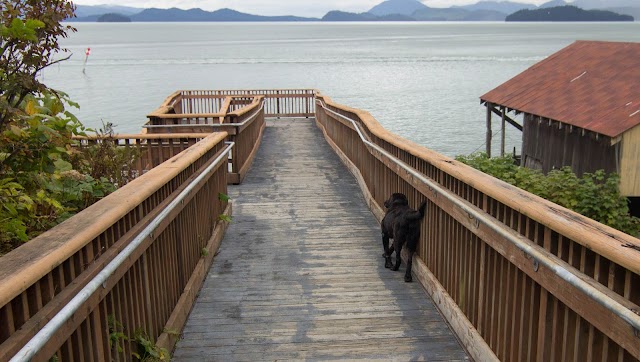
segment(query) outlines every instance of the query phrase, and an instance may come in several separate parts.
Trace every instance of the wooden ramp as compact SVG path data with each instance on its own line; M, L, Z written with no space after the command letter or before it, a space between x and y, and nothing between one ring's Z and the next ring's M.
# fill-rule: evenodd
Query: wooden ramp
M384 268L379 226L365 204L355 180L327 144L312 120L297 119L269 121L257 158L242 185L230 188L234 217L173 355L176 361L206 360L213 361L337 360L465 360L469 359L426 293L418 283L403 283L404 266L398 273Z

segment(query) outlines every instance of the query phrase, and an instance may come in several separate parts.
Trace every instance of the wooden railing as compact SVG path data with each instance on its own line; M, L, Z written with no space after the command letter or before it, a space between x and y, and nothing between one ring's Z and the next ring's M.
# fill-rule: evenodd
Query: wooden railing
M235 143L231 156L228 182L234 184L241 183L248 170L260 144L261 137L265 126L265 106L264 97L260 95L243 96L211 95L199 95L200 91L182 91L198 93L197 102L193 103L185 102L182 93L176 93L167 99L161 107L148 116L149 122L144 126L150 134L170 134L176 132L226 132L229 136L228 141ZM190 113L172 113L172 105L182 103L188 104L179 107L183 110L188 109ZM213 110L219 104L221 108L215 113L201 113L207 110ZM193 98L197 95L189 95Z
M230 146L225 143L227 133L214 133L136 179L87 209L3 257L0 271L0 361L11 359L44 361L55 355L59 361L108 361L131 360L134 352L138 353L133 337L137 332L160 346L171 349L184 322L226 228L226 222L218 216L231 214L231 205L218 195L227 191L227 161Z
M166 114L219 114L223 114L227 112L226 104L228 96L237 99L237 103L241 103L241 98L251 98L257 96L263 96L265 100L265 117L313 117L315 113L315 105L314 98L317 91L312 89L281 89L279 90L188 90L178 91L167 97L161 106L153 113ZM237 109L236 105L230 104L230 112Z
M315 112L316 121L330 144L355 175L375 216L383 218L382 202L393 192L405 192L413 206L427 198L428 210L414 267L415 274L432 296L471 355L477 360L534 361L636 361L640 359L640 241L576 214L387 132L366 112L336 104L318 93L316 104L299 103ZM153 134L118 137L121 147L140 148L141 160L135 171L136 179L88 209L3 257L0 269L0 362L23 354L34 340L42 340L33 360L46 360L55 355L60 360L129 360L135 343L121 337L142 330L160 346L171 348L184 321L227 225L217 217L231 212L231 206L217 195L225 192L228 178L240 182L257 150L265 126L264 115L305 113L288 104L285 113L277 113L277 91L240 91L230 98L225 90L170 96L156 118L171 120L174 111L218 114L203 124L219 124L206 130L226 130L212 135ZM87 298L62 323L56 320L82 295ZM60 326L45 338L39 337L55 322ZM230 174L227 163L229 151L233 163ZM224 141L236 142L231 152ZM218 99L205 106L204 98ZM86 138L82 145L100 141ZM218 111L225 113L222 125ZM115 260L121 261L107 273ZM168 163L157 164L172 156Z
M194 145L201 140L207 137L211 133L172 133L170 134L124 134L104 135L82 136L76 136L73 138L79 142L78 147L82 149L97 146L105 142L110 142L112 146L124 151L123 157L129 157L131 162L126 169L120 170L124 179L129 180L134 179L190 147Z
M379 218L383 217L382 202L393 192L405 192L414 208L422 200L428 200L427 215L422 225L420 246L414 261L414 272L432 296L472 356L478 360L535 361L637 361L640 357L640 241L477 171L460 163L405 140L386 131L366 112L333 103L329 98L318 95L316 121L326 138L357 178L374 213Z
M315 115L315 105L314 98L317 91L310 89L285 89L281 90L188 90L178 91L167 97L160 107L147 116L149 120L144 127L148 133L157 134L223 131L229 133L229 140L236 143L231 159L229 183L240 184L246 174L260 143L261 137L265 124L264 117L311 117Z

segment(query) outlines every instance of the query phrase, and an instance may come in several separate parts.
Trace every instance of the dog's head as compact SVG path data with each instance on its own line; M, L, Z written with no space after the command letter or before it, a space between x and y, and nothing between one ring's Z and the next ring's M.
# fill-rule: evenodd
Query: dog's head
M407 196L401 193L393 193L384 203L385 208L389 209L395 206L404 205L408 205L408 201Z

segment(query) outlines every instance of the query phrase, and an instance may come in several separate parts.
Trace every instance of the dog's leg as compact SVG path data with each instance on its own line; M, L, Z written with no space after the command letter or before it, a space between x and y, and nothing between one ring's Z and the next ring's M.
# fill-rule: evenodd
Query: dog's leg
M389 237L386 233L382 232L382 241L384 253L383 252L383 257L385 257L389 256Z
M383 256L385 259L385 268L391 268L392 266L391 258L391 254L393 251L393 246L392 246L390 251L389 246L389 236L383 232L382 236L382 240L384 251Z
M396 262L394 266L392 268L393 272L399 270L401 263L401 253L404 240L398 240L394 239L394 243L396 255Z
M408 257L405 275L404 277L404 281L407 282L412 282L412 261L415 251L410 249L412 248L408 247L407 246L408 252Z

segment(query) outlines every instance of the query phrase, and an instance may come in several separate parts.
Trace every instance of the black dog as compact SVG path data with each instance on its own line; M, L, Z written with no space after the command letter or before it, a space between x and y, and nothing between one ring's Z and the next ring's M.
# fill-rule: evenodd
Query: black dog
M409 251L409 255L407 263L407 269L404 278L405 282L412 282L412 276L411 272L412 264L412 259L417 247L420 236L420 221L425 216L426 201L422 202L418 210L414 210L409 207L407 197L401 193L393 193L389 199L383 203L387 210L381 224L383 249L384 247L385 267L397 272L401 263L401 251L405 243ZM391 256L395 249L396 255L396 262L394 266L392 263ZM393 239L393 244L389 248L389 239Z

